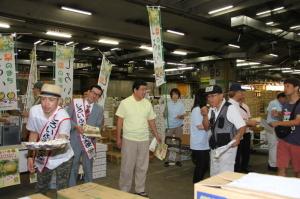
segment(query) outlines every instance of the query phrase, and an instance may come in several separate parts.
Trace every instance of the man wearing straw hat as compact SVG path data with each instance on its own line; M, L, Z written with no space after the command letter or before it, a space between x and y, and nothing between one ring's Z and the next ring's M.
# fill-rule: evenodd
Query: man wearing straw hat
M63 139L69 139L71 126L69 115L65 110L58 106L61 95L61 89L59 86L51 84L44 84L41 90L40 99L41 97L41 104L33 106L30 110L28 122L26 128L30 131L29 140L31 142L41 141L43 142L60 138ZM35 173L35 168L37 168L37 186L38 191L44 193L48 190L48 186L51 180L52 174L56 172L56 183L57 189L67 188L72 161L74 153L69 143L66 147L49 151L29 151L28 156L28 169L31 173Z

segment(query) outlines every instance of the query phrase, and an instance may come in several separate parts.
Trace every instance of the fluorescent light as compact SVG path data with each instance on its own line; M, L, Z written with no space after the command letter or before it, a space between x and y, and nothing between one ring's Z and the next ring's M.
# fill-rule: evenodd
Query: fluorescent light
M61 9L64 10L78 13L88 15L92 15L92 13L87 11L80 10L68 7L62 6Z
M92 48L88 46L81 49L84 51L89 50Z
M165 69L165 72L177 71L179 69L177 68L172 68L168 69Z
M269 91L283 91L284 89L284 85L266 85L266 90Z
M296 29L300 28L300 25L294 25L296 26L291 26L290 29Z
M269 55L274 57L278 57L278 55L276 54L270 53Z
M181 63L167 62L168 65L173 65L182 66L186 66L186 64Z
M284 7L279 7L277 8L276 8L272 10L273 12L278 11L284 9Z
M145 45L141 45L139 48L151 51L153 51L153 48Z
M171 53L178 55L183 55L183 56L188 54L186 53L188 52L176 50Z
M257 65L261 64L258 62L244 62L242 63L237 63L236 66L247 66Z
M167 32L174 34L180 35L183 36L186 34L184 33L172 30L169 30L168 28Z
M268 22L266 22L266 25L271 25L275 23L272 21Z
M47 58L46 61L52 61L52 59L51 58Z
M48 68L48 66L42 65L38 66L41 68Z
M190 70L195 68L193 67L182 67L178 68L178 70Z
M69 41L71 42L67 42L66 45L70 45L74 43L73 41Z
M282 71L282 73L292 73L294 71L292 70L286 70Z
M0 23L0 28L10 28L10 25L6 23Z
M34 45L36 45L42 42L43 41L39 40L35 42L34 41Z
M148 63L149 62L150 63L154 63L154 61L152 60L145 59L144 61Z
M237 63L244 62L245 62L245 60L237 59L236 61Z
M100 43L109 44L113 45L117 45L120 43L118 41L106 39L101 39L97 41Z
M49 35L54 36L67 38L71 38L73 36L71 34L62 32L51 31L47 31L46 34Z
M271 12L271 10L265 10L267 11L263 11L255 14L257 15L257 16L266 14Z
M230 6L226 6L218 9L213 10L207 13L211 15L215 13L223 11L229 9L233 8L233 5L228 5Z
M122 49L120 48L113 48L109 50L113 51L120 51Z
M240 48L240 46L232 44L228 44L228 46L235 48Z

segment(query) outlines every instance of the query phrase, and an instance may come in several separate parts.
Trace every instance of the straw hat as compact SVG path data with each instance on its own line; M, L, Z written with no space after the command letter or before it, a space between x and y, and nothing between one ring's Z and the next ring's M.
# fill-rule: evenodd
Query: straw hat
M61 94L62 90L60 86L52 84L48 84L46 83L42 86L41 91L40 97L41 96L46 96L57 97L61 97Z

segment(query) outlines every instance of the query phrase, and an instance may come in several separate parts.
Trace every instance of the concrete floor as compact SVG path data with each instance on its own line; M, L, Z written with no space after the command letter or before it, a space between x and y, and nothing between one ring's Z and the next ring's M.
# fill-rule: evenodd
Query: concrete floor
M193 199L193 186L192 181L193 169L193 165L191 161L184 161L182 167L172 166L166 168L161 161L156 159L150 162L148 174L147 178L146 191L148 192L151 199ZM34 184L29 184L27 180L25 179L27 174L22 174L22 185L18 185L4 188L0 189L0 198L7 199L13 199L29 195L34 193ZM120 166L113 163L108 163L107 177L95 180L95 182L105 186L113 187L114 188L118 188L118 183ZM267 171L267 154L254 154L251 156L250 169L253 171L260 173L265 173L274 174L274 173ZM291 172L288 173L291 175Z

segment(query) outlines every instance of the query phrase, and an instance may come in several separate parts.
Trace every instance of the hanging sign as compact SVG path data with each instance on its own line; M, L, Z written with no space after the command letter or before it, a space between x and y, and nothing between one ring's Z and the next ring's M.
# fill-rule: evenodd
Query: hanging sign
M106 59L105 55L103 55L102 60L102 62L99 75L98 81L98 85L103 89L103 93L101 99L98 103L100 105L103 107L104 107L105 100L107 96L107 90L109 81L112 68L112 64Z
M71 103L73 92L73 73L74 53L74 46L64 46L62 45L56 44L56 48L55 77L55 84L60 86L61 87L63 92L62 93L63 106L66 106Z
M156 85L157 87L165 83L165 78L164 63L163 52L162 35L161 30L162 30L161 26L160 7L152 7L148 6L147 8L149 17L149 22L151 39L153 54L154 68Z
M1 36L0 34L0 111L7 110L12 110L17 109L17 99L16 78L15 62L14 47L14 43L13 36Z
M20 177L18 168L19 162L19 153L18 149L14 148L7 148L9 149L4 149L0 150L0 166L1 170L0 175L0 188L18 184L20 184Z

